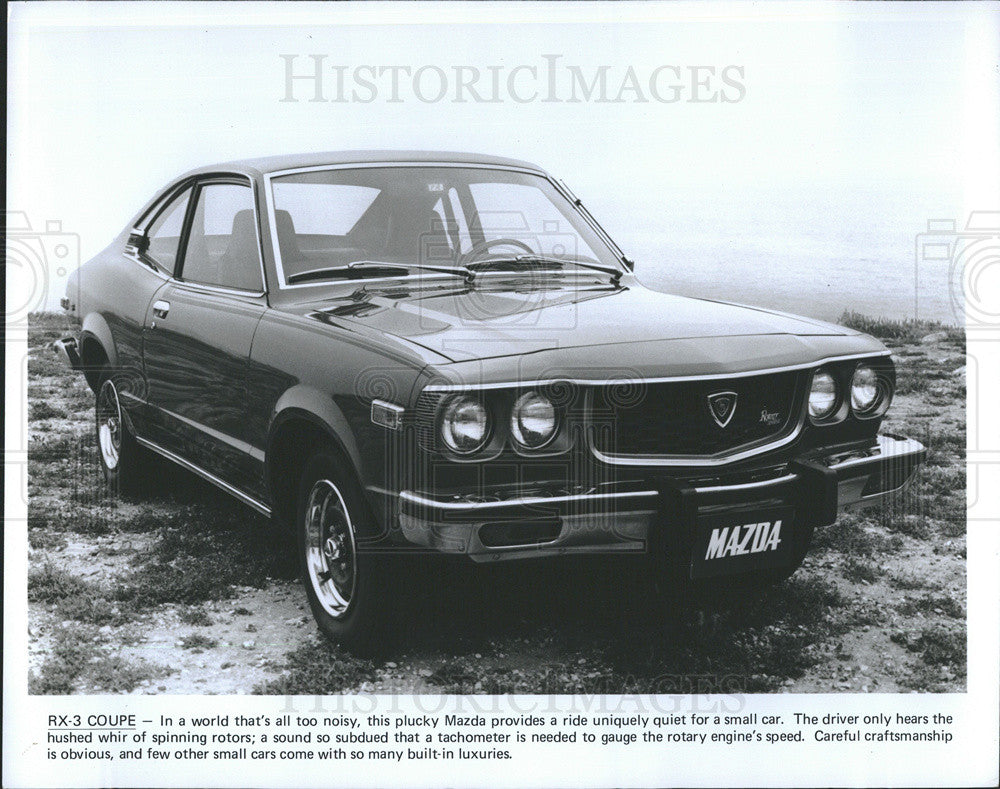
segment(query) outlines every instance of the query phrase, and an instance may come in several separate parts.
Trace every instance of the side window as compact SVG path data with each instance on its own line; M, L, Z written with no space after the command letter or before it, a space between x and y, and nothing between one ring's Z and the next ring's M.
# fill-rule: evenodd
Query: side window
M187 188L175 198L161 211L147 229L148 246L144 256L150 258L160 269L173 276L177 257L179 242L185 216L191 195L191 189Z
M184 256L181 278L191 282L257 292L263 289L252 189L247 185L220 183L209 183L199 189L195 211Z

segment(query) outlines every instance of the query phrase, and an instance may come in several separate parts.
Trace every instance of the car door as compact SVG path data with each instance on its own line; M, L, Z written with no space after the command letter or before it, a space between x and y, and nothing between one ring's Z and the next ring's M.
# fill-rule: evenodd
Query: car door
M122 247L102 253L103 263L92 270L86 266L80 269L81 285L75 299L82 315L99 314L110 332L114 364L114 378L122 404L126 408L134 429L140 437L147 433L145 399L147 390L142 352L144 325L149 306L172 275L190 195L190 188L183 183L167 189L135 224ZM86 372L88 382L94 387L103 371L90 367ZM85 324L84 335L92 332ZM106 335L97 340L107 341Z
M144 361L148 386L148 404L155 427L154 441L198 470L257 498L262 494L263 455L248 442L247 368L254 331L267 307L253 186L247 178L234 176L205 179L196 184L186 220L177 272L151 303L144 330Z

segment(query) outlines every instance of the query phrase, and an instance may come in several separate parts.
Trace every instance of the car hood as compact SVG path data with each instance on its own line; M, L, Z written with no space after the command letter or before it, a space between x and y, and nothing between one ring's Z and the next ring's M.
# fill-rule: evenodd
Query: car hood
M388 335L439 357L438 361L463 361L534 353L556 349L652 341L763 335L842 336L858 334L847 328L802 317L735 304L676 296L649 290L630 277L621 285L583 284L575 278L551 277L548 282L496 281L471 287L444 285L376 287L364 284L347 293L303 306L314 318L362 332Z

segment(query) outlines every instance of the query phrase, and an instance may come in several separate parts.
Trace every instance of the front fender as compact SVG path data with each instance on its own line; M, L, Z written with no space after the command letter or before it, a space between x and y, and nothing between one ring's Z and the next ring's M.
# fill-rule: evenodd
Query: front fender
M330 396L306 384L298 384L286 391L277 401L271 417L268 434L268 445L282 425L292 419L308 419L329 434L352 464L359 479L363 479L361 454L347 418Z

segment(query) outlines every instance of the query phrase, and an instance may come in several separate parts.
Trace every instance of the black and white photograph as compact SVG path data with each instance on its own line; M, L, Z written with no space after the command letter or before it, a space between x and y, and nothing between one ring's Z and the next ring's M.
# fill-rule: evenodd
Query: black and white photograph
M999 421L990 406L1000 367L1000 3L186 3L13 3L8 4L6 274L4 769L11 786L313 786L982 785L997 780Z

